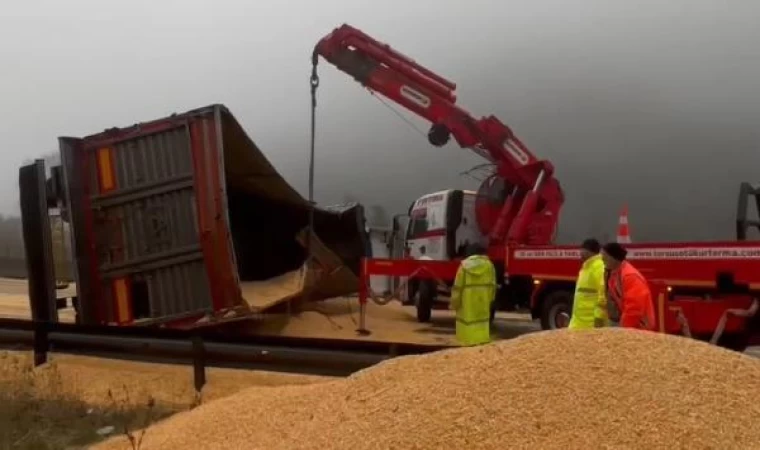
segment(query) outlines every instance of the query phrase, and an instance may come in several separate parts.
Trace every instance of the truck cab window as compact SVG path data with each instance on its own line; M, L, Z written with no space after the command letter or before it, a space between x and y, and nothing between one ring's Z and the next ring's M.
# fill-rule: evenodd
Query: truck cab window
M429 230L429 224L426 218L422 217L417 218L413 218L410 224L409 230L410 230L408 237L412 239L421 235L425 233Z

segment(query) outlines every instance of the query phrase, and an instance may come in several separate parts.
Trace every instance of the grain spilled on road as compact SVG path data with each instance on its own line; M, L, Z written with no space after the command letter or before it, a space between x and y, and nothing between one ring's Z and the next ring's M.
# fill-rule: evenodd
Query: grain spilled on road
M171 418L147 430L144 449L341 449L540 448L758 448L760 439L760 362L752 358L685 338L618 329L581 332L560 331L542 332L477 348L449 350L423 356L398 358L361 372L348 379L303 386L253 388ZM128 448L118 438L99 448Z

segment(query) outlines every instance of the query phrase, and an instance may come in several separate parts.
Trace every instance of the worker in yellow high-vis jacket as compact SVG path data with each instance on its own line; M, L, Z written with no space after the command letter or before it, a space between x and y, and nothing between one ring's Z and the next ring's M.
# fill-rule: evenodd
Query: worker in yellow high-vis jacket
M600 254L601 246L596 239L587 239L582 243L580 252L582 265L577 279L569 329L588 329L608 326L607 301L605 287L604 263Z
M485 247L478 245L472 245L467 258L462 261L458 269L452 289L450 308L456 312L456 338L460 345L469 346L484 344L490 342L490 321L491 309L496 293L496 275L494 266L486 254Z

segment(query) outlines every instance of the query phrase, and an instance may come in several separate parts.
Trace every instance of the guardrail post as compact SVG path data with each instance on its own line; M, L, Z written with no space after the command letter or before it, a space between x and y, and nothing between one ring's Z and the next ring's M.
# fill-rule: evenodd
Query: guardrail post
M34 351L34 368L47 363L47 354L49 349L48 330L47 322L38 321L34 321L34 345L33 343Z
M359 324L356 330L357 334L361 336L367 336L372 333L366 328L366 310L367 306L365 301L365 303L360 303L359 310Z
M197 335L192 338L193 365L194 369L194 385L197 393L201 392L206 383L206 374L205 370L206 360L205 349L202 337Z
M367 336L371 334L369 330L366 327L366 320L367 298L370 289L369 284L369 280L370 274L366 271L367 258L362 258L361 262L359 278L359 322L358 327L356 330L357 334L361 336Z

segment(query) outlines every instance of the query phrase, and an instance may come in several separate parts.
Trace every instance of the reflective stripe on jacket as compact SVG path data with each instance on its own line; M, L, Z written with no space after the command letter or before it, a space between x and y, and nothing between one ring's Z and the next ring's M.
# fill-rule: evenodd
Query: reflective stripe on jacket
M570 322L568 328L573 329L590 329L595 327L595 321L601 322L603 326L607 326L607 302L605 290L604 264L600 255L595 255L583 262L577 279Z
M654 305L648 283L642 274L627 261L623 261L620 267L610 274L607 287L610 300L614 303L620 313L620 327L654 330L655 322Z
M459 343L464 346L478 345L490 342L490 317L491 305L496 295L496 278L495 269L488 257L481 255L473 255L462 261L457 272L452 290L450 308L456 311L456 337Z

